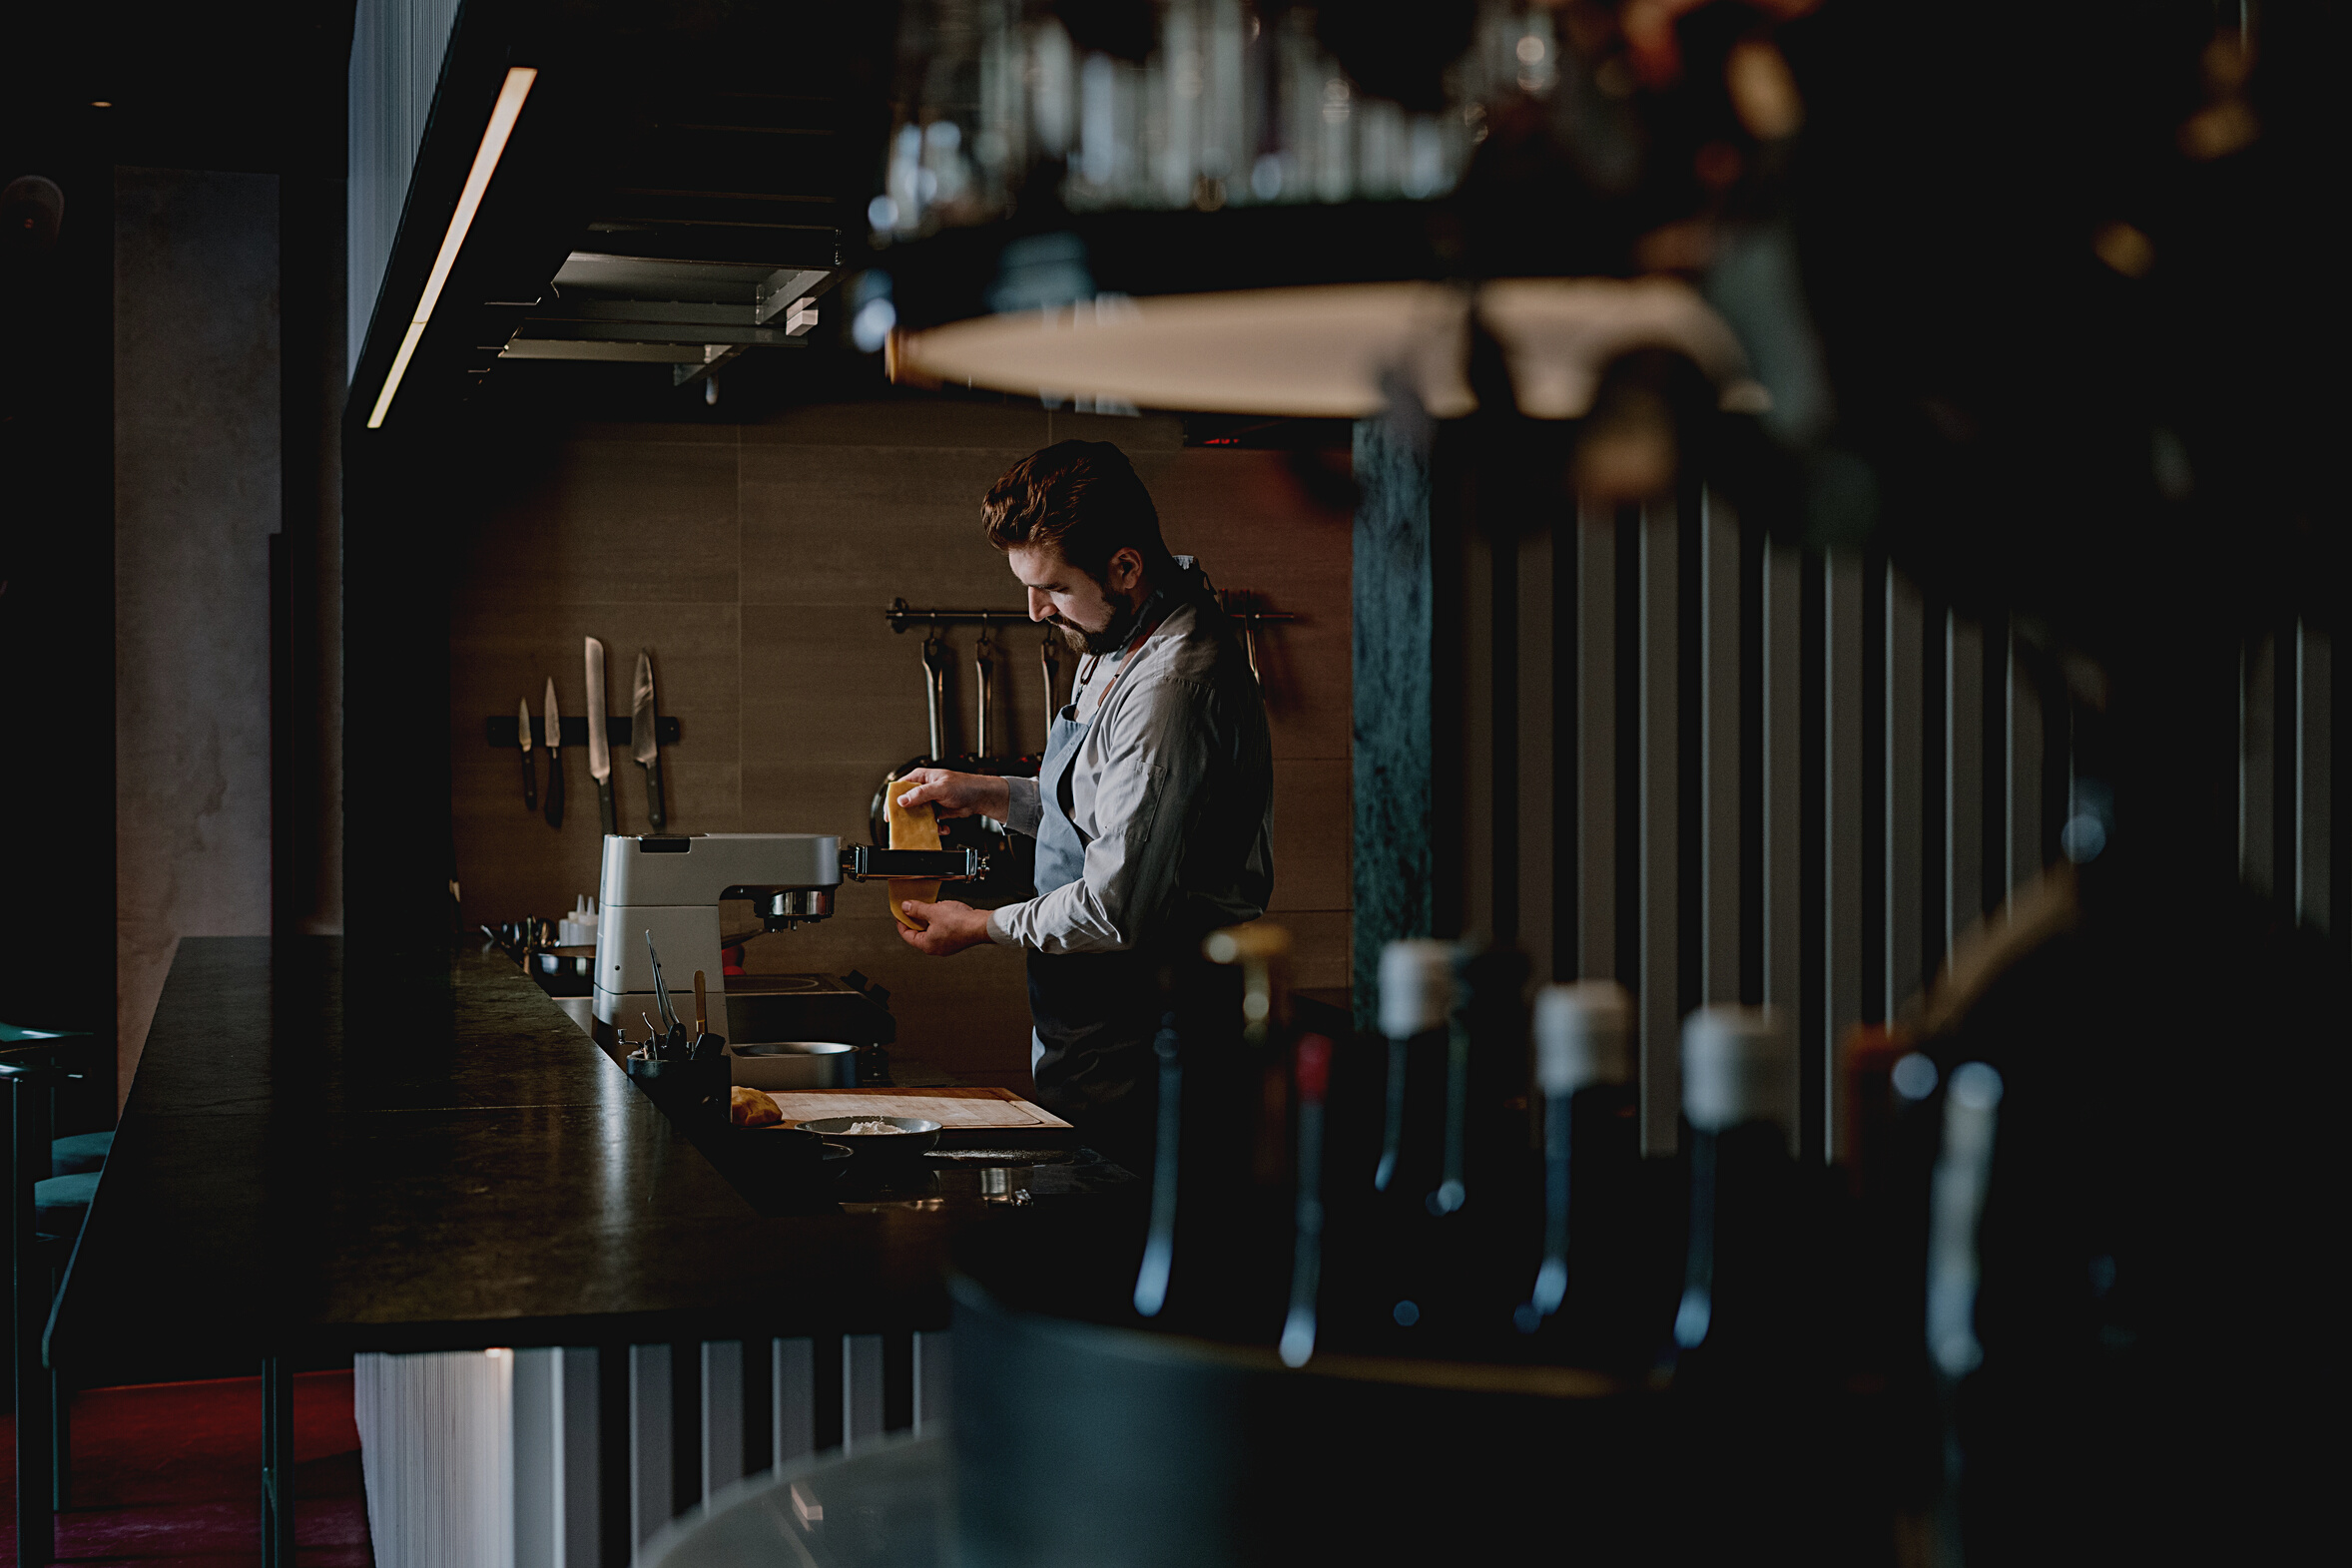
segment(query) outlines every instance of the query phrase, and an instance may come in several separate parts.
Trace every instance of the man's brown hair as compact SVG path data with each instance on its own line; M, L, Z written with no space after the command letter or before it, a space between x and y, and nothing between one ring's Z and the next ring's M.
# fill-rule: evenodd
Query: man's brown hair
M1111 443L1067 439L1022 458L993 485L982 502L983 524L988 541L1000 551L1020 547L1052 549L1069 565L1101 583L1112 555L1130 546L1140 553L1147 578L1164 586L1174 573L1154 504L1125 454Z

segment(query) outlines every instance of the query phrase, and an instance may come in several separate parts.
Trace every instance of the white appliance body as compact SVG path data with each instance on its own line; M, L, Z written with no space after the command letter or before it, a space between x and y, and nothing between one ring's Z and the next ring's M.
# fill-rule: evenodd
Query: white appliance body
M660 1020L646 933L658 951L674 1008L690 1028L694 972L704 970L710 1015L725 1029L724 983L720 953L720 899L834 889L842 882L840 836L823 834L745 833L737 834L605 836L600 881L600 915L592 983L595 1020L618 1030L638 1028L641 1014Z

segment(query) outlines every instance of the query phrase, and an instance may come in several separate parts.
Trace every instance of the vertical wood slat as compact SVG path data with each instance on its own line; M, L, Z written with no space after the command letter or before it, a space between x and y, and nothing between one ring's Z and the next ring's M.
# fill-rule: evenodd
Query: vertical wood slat
M741 1411L741 1473L748 1476L765 1473L774 1467L774 1386L773 1339L755 1336L741 1341L739 1398Z
M914 1404L911 1430L916 1435L947 1420L950 1412L951 1339L946 1331L914 1333Z
M1705 1003L1737 1003L1741 988L1741 560L1738 522L1726 503L1709 491L1701 497L1700 543L1701 773L1700 881L1703 903L1701 918L1700 997Z
M671 1473L670 1506L673 1518L697 1506L703 1497L705 1432L703 1344L689 1340L671 1344L670 1381L671 1409Z
M817 1383L813 1340L805 1337L775 1339L772 1343L772 1454L778 1467L812 1454L816 1449L815 1418Z
M1639 1089L1642 1153L1667 1154L1677 1147L1679 1099L1679 525L1672 502L1644 506L1639 533L1639 693L1638 706L1639 977L1636 989L1639 1018Z
M513 1353L510 1424L513 1490L513 1568L563 1568L563 1526L562 1522L564 1402L562 1371L564 1352L559 1348L518 1348Z
M1918 590L1891 565L1885 576L1885 963L1881 1018L1890 1021L1921 986L1926 940L1922 855L1924 832L1924 609Z
M879 1441L884 1435L883 1390L883 1342L881 1334L854 1334L844 1336L843 1373L843 1453L852 1454Z
M1531 962L1530 983L1540 985L1555 979L1556 840L1559 802L1567 793L1556 774L1555 723L1554 530L1542 527L1519 540L1516 564L1517 646L1516 706L1517 718L1516 776L1517 941Z
M2333 873L2332 830L2332 645L2327 635L2302 622L2296 632L2294 784L2295 796L2294 898L2297 922L2323 933L2330 928Z
M634 1530L636 1503L632 1484L634 1439L634 1348L626 1344L603 1344L596 1347L597 1461L595 1469L596 1527L588 1561L595 1564L626 1563L634 1558L637 1543Z
M634 1344L628 1347L628 1380L630 1432L628 1489L631 1543L640 1547L674 1515L672 1349L671 1344Z
M2238 848L2240 878L2247 887L2266 897L2273 891L2276 862L2274 808L2277 757L2277 639L2265 634L2244 644L2241 651Z
M1579 517L1575 533L1575 674L1576 778L1576 970L1579 977L1604 979L1616 977L1616 531L1613 517L1603 512Z
M1801 557L1795 549L1766 545L1761 599L1763 676L1762 930L1764 1002L1782 1012L1788 1028L1796 1029L1803 1005L1802 942L1802 606ZM1801 1103L1789 1107L1790 1127L1803 1126Z
M701 1455L701 1500L707 1504L714 1493L742 1478L744 1453L743 1346L740 1341L704 1341L700 1346L702 1448Z
M1817 1042L1821 1064L1822 1159L1831 1162L1843 1156L1840 1056L1847 1033L1860 1020L1863 1000L1862 862L1864 758L1862 752L1864 574L1859 558L1834 552L1824 559L1824 826L1823 1037Z
M1984 633L1979 623L1947 613L1945 788L1946 903L1943 947L1948 961L1956 944L1982 915L1984 835Z
M552 1559L557 1568L597 1568L599 1559L600 1500L603 1495L599 1473L601 1422L600 1351L593 1346L563 1348L553 1352L559 1359L557 1390L560 1402L556 1423L559 1447L554 1504L556 1534Z
M1496 633L1499 606L1496 601L1496 556L1510 550L1509 541L1494 538L1495 529L1469 528L1461 539L1463 614L1454 629L1460 640L1460 666L1463 682L1461 818L1458 827L1462 885L1461 934L1508 937L1497 928L1497 849L1504 836L1497 818L1498 749L1503 738L1498 731Z
M2005 910L2020 888L2042 869L2042 802L2045 744L2041 698L2022 662L2020 640L2013 624L2008 635L2006 673Z

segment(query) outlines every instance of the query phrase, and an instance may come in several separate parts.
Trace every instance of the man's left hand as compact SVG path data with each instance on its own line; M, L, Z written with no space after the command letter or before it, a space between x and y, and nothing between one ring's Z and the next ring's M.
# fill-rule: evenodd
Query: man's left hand
M909 916L923 925L924 929L918 931L899 925L897 935L910 946L928 955L943 956L989 942L988 925L989 913L958 901L946 900L929 903L906 899L901 906Z

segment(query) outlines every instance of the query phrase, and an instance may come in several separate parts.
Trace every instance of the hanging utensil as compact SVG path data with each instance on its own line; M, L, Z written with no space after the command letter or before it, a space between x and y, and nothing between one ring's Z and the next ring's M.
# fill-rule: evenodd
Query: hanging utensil
M532 756L533 740L527 697L518 703L518 737L522 770L523 795L526 811L535 812L537 808L536 770Z
M634 759L644 768L647 784L647 820L654 833L666 832L666 805L658 737L657 701L653 669L649 651L641 651L635 674L632 709L632 747Z
M991 751L991 678L994 650L987 623L983 620L974 648L974 666L978 707L978 726L972 755L980 760L996 755Z
M946 681L950 653L940 629L935 624L922 645L921 656L926 672L926 688L929 758L933 763L943 762L946 757L945 721Z
M564 815L564 784L561 718L555 685L551 676L546 679L544 699L545 743L549 754L548 779L544 816L550 826L560 828Z
M609 836L618 832L612 781L605 678L606 668L605 648L599 639L584 638L584 660L587 692L589 769L597 784L602 834Z

